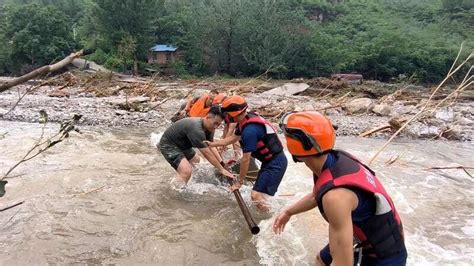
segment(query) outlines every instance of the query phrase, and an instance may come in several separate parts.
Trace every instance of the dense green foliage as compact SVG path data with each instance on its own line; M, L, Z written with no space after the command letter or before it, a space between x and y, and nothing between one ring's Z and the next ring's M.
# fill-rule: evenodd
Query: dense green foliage
M449 69L461 43L465 42L466 53L471 52L474 46L474 0L390 0L382 1L304 0L76 0L0 0L0 73L18 73L21 69L48 63L77 48L84 48L92 53L89 58L116 70L138 70L138 66L145 66L148 48L155 43L172 44L179 47L184 54L181 61L174 64L179 74L212 75L217 73L235 76L254 76L265 72L277 78L309 77L324 76L339 72L361 72L365 77L387 81L405 76L420 82L436 82L443 78Z
M14 69L21 70L27 70L31 68L51 63L53 61L63 58L73 48L74 44L71 32L67 26L67 18L61 11L51 6L43 7L36 4L29 4L22 6L16 6L11 9L6 19L6 26L4 32L4 37L11 41L8 45L10 48L9 54L12 61L11 64Z

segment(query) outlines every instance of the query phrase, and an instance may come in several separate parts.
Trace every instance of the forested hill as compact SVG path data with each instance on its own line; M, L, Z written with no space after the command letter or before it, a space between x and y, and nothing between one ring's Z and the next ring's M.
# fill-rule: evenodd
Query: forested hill
M145 64L148 49L156 43L175 45L184 53L182 60L174 63L173 67L179 75L206 75L255 76L267 71L276 78L312 77L329 75L333 73L362 73L364 77L386 81L405 76L416 82L436 82L442 79L450 67L463 40L466 54L474 50L474 0L387 0L383 1L305 0L33 0L0 0L0 75L19 74L59 59L75 50L83 48L90 53L89 58L114 70L150 69L158 66Z

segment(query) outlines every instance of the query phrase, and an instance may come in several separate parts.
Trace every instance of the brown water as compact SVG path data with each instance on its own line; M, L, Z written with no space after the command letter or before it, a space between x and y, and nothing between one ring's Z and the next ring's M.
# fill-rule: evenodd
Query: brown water
M231 194L213 176L211 167L206 164L200 165L186 191L174 191L169 188L169 180L174 174L173 170L150 143L150 130L129 129L125 130L114 130L94 128L82 128L83 134L74 136L33 160L25 163L11 174L16 177L8 179L7 194L0 199L0 208L25 200L24 204L0 213L0 265L22 264L71 263L190 265L189 264L224 264L253 265L257 264L302 265L312 263L315 254L327 241L327 225L315 210L293 218L283 235L275 236L270 229L274 214L262 215L251 209L263 232L252 238ZM404 222L410 265L471 265L474 260L474 181L461 170L423 170L430 166L446 166L453 162L472 166L474 162L472 158L473 145L469 143L409 141L395 143L373 166L394 199ZM0 142L0 172L5 173L29 148L41 131L41 125L0 121L0 133L9 132ZM279 195L272 201L275 212L311 190L311 175L302 165L291 163L280 188ZM337 145L366 160L384 143L380 140L351 138L339 138ZM401 157L393 166L384 166L384 161L401 153ZM243 197L248 200L250 187L243 187ZM57 125L50 125L48 132L57 131Z

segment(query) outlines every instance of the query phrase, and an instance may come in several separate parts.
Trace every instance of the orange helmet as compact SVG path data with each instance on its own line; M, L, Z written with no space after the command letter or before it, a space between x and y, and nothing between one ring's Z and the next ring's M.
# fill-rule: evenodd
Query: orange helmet
M222 103L222 111L231 117L234 118L238 116L247 109L248 105L243 97L236 95L232 95L234 96L227 97Z
M220 93L214 97L213 100L212 104L215 105L221 104L224 100L226 97L227 96L223 93Z
M305 111L301 112L292 112L283 116L280 122L280 127L285 135L289 152L294 156L305 156L322 154L333 149L335 142L335 131L329 119L320 113L315 111Z

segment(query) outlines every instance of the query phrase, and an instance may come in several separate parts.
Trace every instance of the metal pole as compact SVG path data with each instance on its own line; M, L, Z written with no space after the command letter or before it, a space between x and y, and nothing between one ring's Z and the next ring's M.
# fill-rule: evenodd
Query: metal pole
M235 190L233 193L235 197L243 215L247 223L252 234L257 235L260 231L260 229L253 219L241 195L239 190ZM232 186L233 184L233 180L229 178L229 182Z

